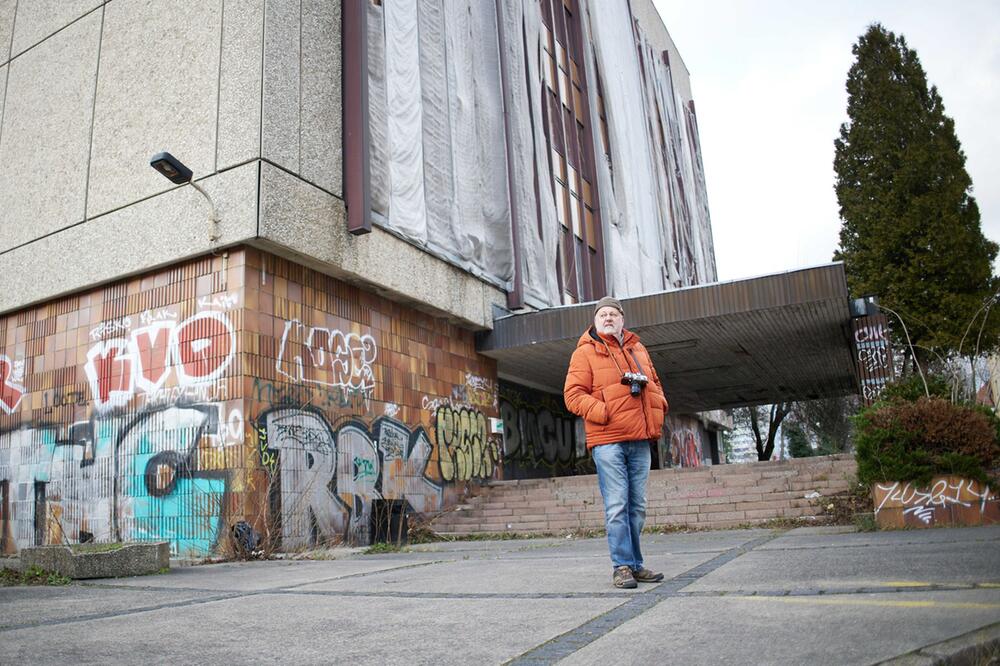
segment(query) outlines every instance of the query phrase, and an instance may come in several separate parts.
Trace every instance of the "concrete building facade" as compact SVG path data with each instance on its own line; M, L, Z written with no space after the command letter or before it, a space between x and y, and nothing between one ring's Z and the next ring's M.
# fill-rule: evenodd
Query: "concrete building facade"
M11 552L32 544L167 539L175 556L227 552L248 534L294 548L331 540L366 543L374 537L373 515L395 506L417 521L455 505L471 485L494 479L589 472L580 426L565 410L558 389L479 352L477 333L490 330L497 315L572 306L610 293L623 298L715 281L716 273L696 120L687 72L650 0L292 1L0 0L0 315L0 551ZM700 464L710 457L710 418L674 416L661 441L661 464ZM190 186L175 186L149 167L150 156L166 149L190 167L212 205ZM370 233L349 233L350 184L363 183ZM352 171L351 137L365 130L363 170ZM344 73L366 71L364 100L354 95Z

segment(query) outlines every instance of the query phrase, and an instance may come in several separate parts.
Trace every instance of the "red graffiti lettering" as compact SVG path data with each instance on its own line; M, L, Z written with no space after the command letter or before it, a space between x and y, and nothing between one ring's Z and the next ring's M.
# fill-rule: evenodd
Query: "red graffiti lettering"
M14 370L13 364L7 356L0 356L0 409L9 414L13 412L18 406L24 393L24 388L13 382L12 378Z
M136 390L151 393L164 387L172 370L176 371L177 384L181 387L203 386L220 376L228 366L235 354L236 342L235 334L225 314L214 311L200 312L176 326L172 321L158 321L142 329L133 330L129 340L119 338L102 341L89 350L85 370L96 406L101 409L125 405L133 396Z
M98 344L90 349L85 370L96 400L99 405L117 405L126 403L132 393L132 357L127 348L127 343L120 339L113 339Z
M158 389L163 385L169 373L170 367L168 355L169 347L167 343L173 323L162 321L145 328L134 331L132 339L134 356L138 364L136 380L137 385L144 390L151 391Z
M181 384L186 384L205 381L217 377L230 362L235 346L235 338L227 322L217 312L203 312L185 321L174 332L178 376Z

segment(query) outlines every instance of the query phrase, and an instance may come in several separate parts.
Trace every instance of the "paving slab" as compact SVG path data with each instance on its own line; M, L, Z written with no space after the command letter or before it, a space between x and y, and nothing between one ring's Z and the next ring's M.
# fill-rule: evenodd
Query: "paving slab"
M49 626L5 632L2 636L5 663L61 664L132 663L245 663L318 664L341 663L401 664L476 664L501 663L616 606L618 599L531 599L509 600L346 598L339 596L291 594L266 594L163 611L61 625L56 640Z
M692 584L688 591L752 591L789 590L798 588L836 590L870 587L887 587L929 585L953 586L1000 583L1000 531L955 530L948 539L943 539L943 529L921 533L881 532L859 535L793 537L787 536L776 538ZM993 533L994 539L983 538Z
M103 579L94 580L92 584L125 587L168 589L193 589L235 592L249 592L314 583L319 580L356 576L403 567L412 567L423 563L396 556L390 559L368 558L322 561L255 561L205 565L173 569L167 574L150 577Z
M554 556L527 561L523 559L462 560L416 568L401 569L368 575L363 579L345 578L326 581L297 588L305 591L343 591L433 593L468 594L522 594L637 593L642 590L617 590L611 586L611 565L603 558L574 556L557 552ZM655 557L647 559L649 567L656 567L668 576L677 575L709 559L712 554L690 554L681 556Z
M233 563L181 568L164 575L99 581L60 588L0 588L0 663L230 662L241 663L556 663L660 663L867 664L900 656L925 660L952 645L976 645L976 629L1000 624L1000 529L978 528L842 534L834 531L741 530L647 535L643 542L647 565L668 575L664 583L620 591L611 586L606 542L604 538L497 542L454 542L372 556L354 549L317 554L335 559Z
M117 613L137 608L150 608L219 596L212 591L188 590L181 591L167 590L107 589L74 585L63 587L0 587L0 629L31 624L60 622L67 619ZM4 639L0 638L0 663L7 663L2 645Z
M833 597L691 597L669 598L569 656L559 663L565 666L614 663L743 664L871 664L1000 620L1000 590L982 590L971 593L948 592L892 594L840 595Z
M1000 541L1000 525L965 528L949 528L915 529L865 532L852 531L838 534L804 532L798 529L789 531L768 543L761 546L759 550L775 550L801 548L830 547L857 547L896 548L917 545L964 542L981 543Z

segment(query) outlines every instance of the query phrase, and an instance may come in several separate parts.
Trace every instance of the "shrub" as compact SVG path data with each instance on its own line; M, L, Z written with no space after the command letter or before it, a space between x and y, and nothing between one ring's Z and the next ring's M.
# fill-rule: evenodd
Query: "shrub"
M856 416L857 437L856 448L859 481L866 484L881 481L911 481L919 485L926 485L933 476L943 474L961 475L987 484L990 474L1000 465L999 420L992 412L971 406L954 404L940 397L921 397L911 401L895 398L877 404Z
M880 401L915 401L919 398L926 396L923 380L918 374L911 374L885 386L880 396ZM950 398L950 389L947 381L939 375L926 375L927 389L931 397Z

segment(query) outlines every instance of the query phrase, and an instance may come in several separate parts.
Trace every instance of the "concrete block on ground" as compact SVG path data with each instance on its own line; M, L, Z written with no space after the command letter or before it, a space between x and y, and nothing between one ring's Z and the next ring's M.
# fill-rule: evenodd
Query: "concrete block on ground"
M34 566L48 571L52 571L74 579L85 579L134 576L153 574L169 567L169 542L150 542L124 544L119 548L112 550L86 550L75 552L68 546L46 546L23 548L20 553L22 571Z

